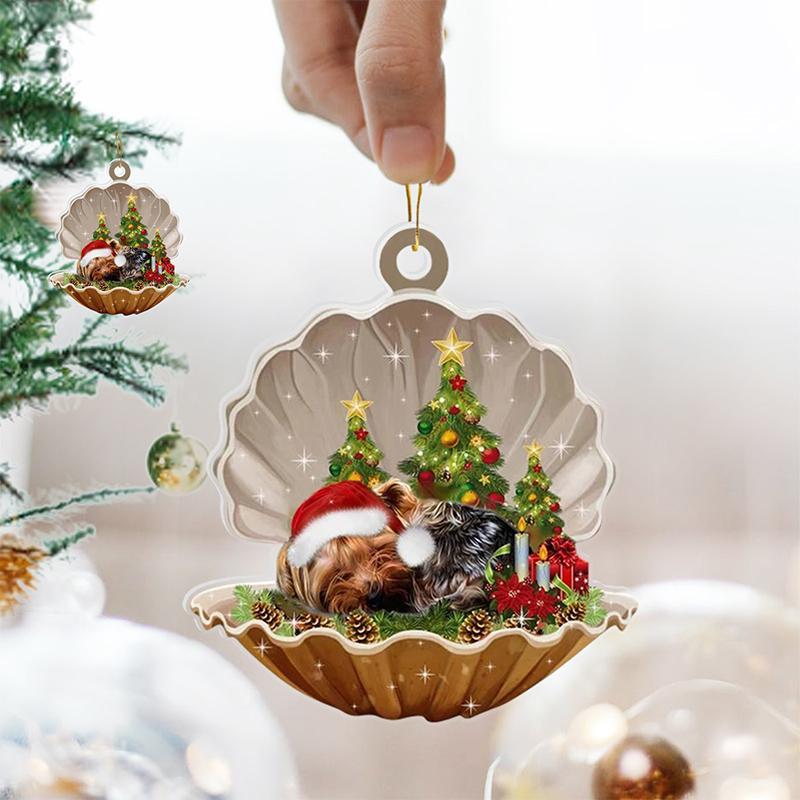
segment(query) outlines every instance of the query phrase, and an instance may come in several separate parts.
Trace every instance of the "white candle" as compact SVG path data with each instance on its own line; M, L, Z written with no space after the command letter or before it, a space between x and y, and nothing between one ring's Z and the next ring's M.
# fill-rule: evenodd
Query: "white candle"
M529 535L526 533L517 533L515 536L514 549L514 562L516 575L521 582L529 577L529 554L530 550L529 543Z
M547 557L547 551L546 547L543 543L539 550L539 560L536 564L535 569L536 583L541 589L550 590L550 566Z

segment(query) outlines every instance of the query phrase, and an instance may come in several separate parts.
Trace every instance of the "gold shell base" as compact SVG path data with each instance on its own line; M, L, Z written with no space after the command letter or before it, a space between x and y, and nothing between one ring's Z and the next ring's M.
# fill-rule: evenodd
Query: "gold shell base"
M171 284L166 286L147 286L137 290L121 287L102 290L92 286L80 287L66 281L66 273L59 272L50 276L50 284L61 289L79 304L97 313L115 315L126 315L139 314L149 310L160 303L178 289L186 285L190 279L186 276L181 277L180 285Z
M432 722L458 717L472 717L506 703L544 679L611 627L624 629L637 609L636 600L622 593L607 591L604 599L608 613L602 625L592 628L581 622L570 622L551 635L536 636L517 629L499 629L477 644L465 645L452 642L429 632L408 631L371 645L356 644L331 629L314 629L293 637L276 636L262 621L255 620L236 626L229 617L235 603L233 582L194 589L187 598L187 606L207 631L220 625L227 636L235 639L269 670L300 692L352 715L370 714L391 720L420 715ZM274 588L274 584L260 583L255 588Z

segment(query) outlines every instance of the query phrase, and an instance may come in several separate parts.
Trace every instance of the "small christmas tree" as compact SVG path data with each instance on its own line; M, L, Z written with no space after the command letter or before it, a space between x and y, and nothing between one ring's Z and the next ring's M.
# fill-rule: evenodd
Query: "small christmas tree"
M165 245L161 236L160 232L157 228L151 244L151 253L157 264L165 258L167 253Z
M362 482L372 488L388 479L389 475L378 466L384 455L373 441L368 431L364 426L366 422L366 409L372 405L372 401L362 399L359 391L355 391L352 399L340 401L347 410L347 418L348 432L344 443L329 459L329 471L331 476L326 483L332 483L342 480L349 480Z
M543 469L540 460L542 445L535 441L525 447L528 454L528 468L525 475L515 486L515 506L509 515L510 520L520 532L528 532L532 537L532 544L537 544L563 532L564 522L558 514L560 510L560 498L550 490L552 481Z
M473 343L458 339L455 329L451 329L447 339L431 342L440 352L441 382L434 399L417 412L418 434L415 438L416 454L399 464L399 469L411 479L413 488L419 495L494 508L504 505L508 482L498 473L503 461L498 446L501 440L479 423L486 411L470 388L463 373L464 353Z
M109 242L112 237L106 222L105 213L101 212L98 215L98 224L92 236L93 240L102 240Z
M120 220L120 230L116 236L123 245L130 247L147 249L149 245L149 241L147 237L147 231L144 227L141 215L136 207L136 202L137 196L132 192L127 199L127 210Z

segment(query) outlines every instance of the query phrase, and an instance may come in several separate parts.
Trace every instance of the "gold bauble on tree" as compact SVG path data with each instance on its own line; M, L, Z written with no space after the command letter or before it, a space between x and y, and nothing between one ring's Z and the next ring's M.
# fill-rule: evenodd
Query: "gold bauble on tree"
M479 495L472 489L468 490L461 496L460 501L462 504L473 506L478 504L479 500Z
M349 474L347 480L350 481L359 482L363 482L362 476L358 472L354 471Z
M458 434L452 429L447 429L441 434L440 439L440 444L445 447L451 448L455 446L458 442L459 438Z

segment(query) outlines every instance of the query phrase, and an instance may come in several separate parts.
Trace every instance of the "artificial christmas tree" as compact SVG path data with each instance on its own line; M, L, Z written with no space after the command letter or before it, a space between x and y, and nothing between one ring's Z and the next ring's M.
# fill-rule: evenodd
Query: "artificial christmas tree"
M98 220L97 226L92 235L92 240L102 240L106 242L110 241L112 237L106 222L106 215L102 212L97 215Z
M166 257L167 251L159 230L157 228L150 247L151 253L157 264L162 261Z
M149 240L147 236L147 231L143 224L141 215L136 207L136 202L137 196L132 192L127 198L127 210L120 220L120 229L116 236L122 245L132 248L148 249L149 245Z
M431 342L440 352L441 382L434 398L417 413L417 435L414 441L417 453L399 464L400 470L409 477L415 492L421 496L459 502L468 505L480 505L493 509L503 506L508 484L499 472L503 462L499 448L500 438L479 424L486 411L472 391L464 374L464 353L473 343L460 340L452 327L447 338Z
M534 549L543 541L563 533L564 523L558 513L561 509L560 499L551 489L551 480L543 468L540 460L542 445L534 440L526 449L528 456L528 468L525 475L517 483L515 489L515 501L513 509L509 509L506 515L520 532L527 532L531 537L531 544Z
M326 483L334 483L342 480L359 481L373 488L388 479L388 475L379 465L383 455L372 439L368 431L364 426L367 419L366 411L373 402L363 399L359 391L355 391L351 400L344 400L340 402L347 410L346 418L348 429L345 442L329 459L329 467L330 477Z

